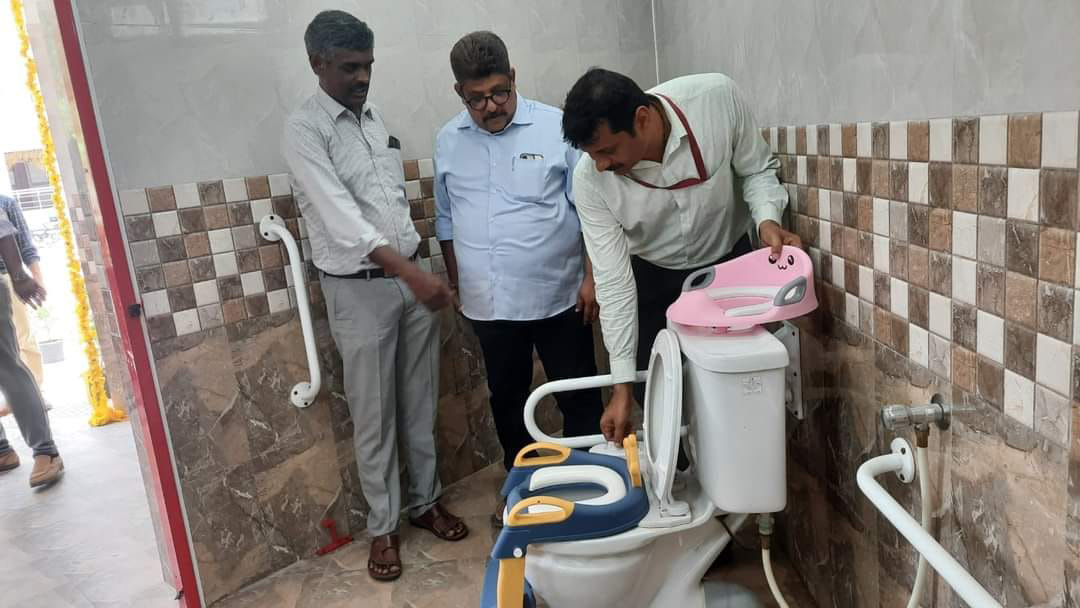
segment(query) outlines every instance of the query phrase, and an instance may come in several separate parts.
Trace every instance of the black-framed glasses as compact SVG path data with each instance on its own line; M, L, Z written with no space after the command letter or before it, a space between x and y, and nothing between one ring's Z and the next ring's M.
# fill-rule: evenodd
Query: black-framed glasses
M508 102L511 92L509 88L495 91L489 95L478 95L467 98L463 98L464 103L473 110L478 111L485 109L489 98L496 106L501 106Z

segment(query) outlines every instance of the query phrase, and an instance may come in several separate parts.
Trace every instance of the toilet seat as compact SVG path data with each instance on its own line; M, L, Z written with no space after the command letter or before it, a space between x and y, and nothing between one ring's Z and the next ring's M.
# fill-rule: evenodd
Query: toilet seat
M588 465L568 465L548 467L535 471L529 479L529 490L536 493L546 489L577 489L583 487L598 487L604 491L599 496L573 501L577 505L603 506L617 502L626 496L627 490L623 477L614 470L604 466ZM550 505L535 505L528 508L529 513L537 513L558 510ZM559 493L548 491L543 493L562 498Z
M651 494L658 502L658 517L651 517L641 524L650 527L665 527L684 524L689 516L689 507L687 503L673 499L671 491L677 467L678 453L681 437L683 382L682 357L678 339L673 331L665 329L658 332L651 351L646 388L643 426L647 485Z

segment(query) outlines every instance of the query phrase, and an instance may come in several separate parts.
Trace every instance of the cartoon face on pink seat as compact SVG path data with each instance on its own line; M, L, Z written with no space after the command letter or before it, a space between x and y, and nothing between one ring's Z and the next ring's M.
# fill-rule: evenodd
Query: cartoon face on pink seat
M791 253L783 252L780 256L776 256L770 253L768 259L770 263L776 266L776 268L782 271L794 266L796 262L795 256Z

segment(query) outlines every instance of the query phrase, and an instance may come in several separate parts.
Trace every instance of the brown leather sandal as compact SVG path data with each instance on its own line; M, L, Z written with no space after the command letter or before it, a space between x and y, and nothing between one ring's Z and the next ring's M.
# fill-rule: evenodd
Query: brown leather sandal
M398 534L394 533L372 538L368 566L369 575L376 581L394 581L402 575L402 568L400 558L400 538Z
M436 502L427 512L417 518L410 518L410 523L416 527L428 530L440 539L448 541L459 541L468 535L469 529L462 519L452 514Z

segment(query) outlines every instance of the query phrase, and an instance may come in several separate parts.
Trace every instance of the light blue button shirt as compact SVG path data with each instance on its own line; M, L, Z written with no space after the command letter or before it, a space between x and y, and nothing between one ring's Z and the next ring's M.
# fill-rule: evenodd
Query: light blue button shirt
M561 110L520 96L512 123L496 135L477 126L466 110L447 123L437 135L434 156L435 171L436 233L439 241L453 240L458 269L459 292L465 316L475 320L534 320L552 317L575 305L583 276L583 251L579 220L573 205L571 178L580 153L562 140Z

